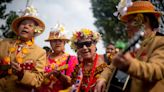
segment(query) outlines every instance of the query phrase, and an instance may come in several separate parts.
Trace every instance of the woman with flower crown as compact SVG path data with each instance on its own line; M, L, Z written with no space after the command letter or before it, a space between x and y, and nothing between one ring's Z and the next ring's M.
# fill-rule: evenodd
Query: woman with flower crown
M42 82L44 77L43 72L44 74L44 68L46 64L46 52L41 48L34 43L34 37L35 37L43 32L45 28L45 26L43 22L35 16L35 9L32 7L27 7L22 16L17 18L13 21L11 26L13 31L16 33L17 37L16 39L4 39L1 41L0 42L0 92L32 92L35 88L40 86Z
M98 55L96 52L96 44L99 40L100 38L100 34L89 29L83 28L81 30L74 33L71 39L71 47L76 51L77 51L79 59L80 60L79 65L77 65L72 74L72 84L73 84L71 88L71 92L92 92L96 89L95 88L97 81L102 80L107 81L101 74L102 72L106 72L107 66L108 66L104 61L103 55ZM103 92L104 89L102 89L101 92Z
M65 89L69 87L71 83L70 78L71 80L71 74L73 71L76 64L78 64L78 60L77 60L76 56L71 55L65 52L65 45L69 40L67 36L63 26L61 24L57 24L54 29L53 27L52 30L49 35L49 38L46 40L44 41L50 42L50 45L52 49L53 50L51 54L48 55L47 60L47 64L45 68L45 73L46 73L44 82L43 83L39 90L39 92L59 92L59 90L61 90Z

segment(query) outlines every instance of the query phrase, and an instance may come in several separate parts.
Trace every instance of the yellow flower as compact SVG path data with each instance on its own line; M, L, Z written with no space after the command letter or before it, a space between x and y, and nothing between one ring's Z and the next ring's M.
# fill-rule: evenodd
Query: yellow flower
M23 58L19 57L16 57L16 61L20 64L24 63L23 62Z
M83 34L87 36L91 34L91 31L88 29L82 29Z
M62 25L60 28L61 33L62 32L64 32L64 27Z
M34 43L32 41L28 41L25 43L29 46L30 46Z
M28 53L28 49L26 48L22 48L22 52L23 54L27 54Z
M15 47L11 47L10 49L9 47L9 52L11 52L11 53L15 52L16 48Z
M51 64L51 69L55 69L55 64L53 64L55 63Z
M9 64L11 60L10 61L10 57L6 56L5 58L4 56L4 62L8 64Z

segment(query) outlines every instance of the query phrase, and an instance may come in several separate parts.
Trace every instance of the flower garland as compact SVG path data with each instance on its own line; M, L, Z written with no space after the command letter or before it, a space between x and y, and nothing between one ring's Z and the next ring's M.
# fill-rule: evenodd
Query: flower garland
M101 36L98 32L93 32L92 30L84 28L83 27L80 31L73 33L73 35L71 39L71 48L75 50L77 50L77 48L75 44L76 43L81 40L84 39L91 39L93 41L98 42L100 40Z
M82 86L79 86L82 84L79 82L83 80L83 82L86 81L87 81L87 80L91 75L91 71L90 69L88 73L88 70L86 71L83 69L83 71L79 69L82 69L81 67L83 66L82 63L78 65L76 65L76 66L73 73L72 74L71 78L73 79L71 80L73 84L73 86L71 87L73 87L71 92L80 92L77 90L81 88L77 88ZM99 77L101 72L102 72L104 68L108 66L106 63L104 63L102 64L95 68L97 69L94 71L94 79L91 81L93 82ZM88 84L87 86L88 82L87 84L83 83L84 86L85 84L87 89ZM92 86L90 83L90 87L92 87L94 84ZM80 74L81 72L82 74L83 75Z
M69 65L65 63L67 62L65 62L67 59L69 55L70 54L65 53L59 57L54 59L52 57L51 59L49 55L48 59L48 63L49 62L47 66L45 67L45 71L46 73L50 73L52 71L56 69L58 70L59 67L66 68L64 67L62 66L67 65ZM55 76L51 75L49 76L51 77L45 78L44 83L45 85L49 85L50 83L50 82L54 81L52 82L56 83L57 79ZM65 70L65 69L61 69L61 70L59 68L59 71L63 70ZM69 66L67 66L66 69L67 69Z
M66 62L64 61L68 58L69 54L65 53L64 54L57 58L53 59L49 58L49 62L50 64L46 67L46 71L50 71L55 69L56 67L64 65Z
M17 47L17 43L18 45L19 46L21 42L20 40L16 40L12 48L11 46L8 51L9 53L7 57L6 55L3 59L3 64L6 65L10 65L11 61L11 55L12 53L16 53L17 54L16 57L16 62L20 64L22 64L24 60L23 59L24 56L28 53L30 53L28 51L28 47L33 45L34 41L34 39L31 40L26 42L25 41L25 45L22 45L21 48L19 47ZM11 74L11 69L10 70L9 68L8 73ZM21 54L18 54L19 53Z

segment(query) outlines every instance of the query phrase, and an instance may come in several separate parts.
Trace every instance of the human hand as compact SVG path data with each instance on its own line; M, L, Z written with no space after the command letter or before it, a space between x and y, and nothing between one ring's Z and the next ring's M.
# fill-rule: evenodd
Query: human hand
M22 71L22 69L19 63L13 62L11 62L11 65L12 69L15 69L13 70L19 72Z
M20 65L21 64L19 64L15 62L11 62L11 65L13 73L18 76L18 80L21 80L23 78L24 72Z
M106 84L106 80L102 78L101 78L97 80L96 85L94 91L95 92L105 92Z
M112 62L113 60L112 64L116 67L122 70L125 70L126 71L129 67L130 64L133 60L134 59L128 51L127 54L126 52L123 56L121 53L119 53L113 57Z

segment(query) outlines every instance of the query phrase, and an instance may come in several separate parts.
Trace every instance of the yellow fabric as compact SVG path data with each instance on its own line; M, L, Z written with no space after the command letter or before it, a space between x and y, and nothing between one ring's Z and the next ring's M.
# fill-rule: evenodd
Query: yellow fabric
M33 45L29 48L29 52L23 59L26 61L30 60L33 61L34 65L35 65L33 70L24 70L24 74L22 79L19 81L17 80L17 76L13 74L9 76L7 76L5 77L0 79L0 92L31 92L32 88L34 88L40 86L42 82L44 77L43 78L43 73L46 62L46 53L43 49L39 47L34 44L35 45ZM14 40L8 39L6 39L0 42L0 59L5 56L8 55L8 49L13 46ZM11 56L11 60L14 61L15 61L15 55L16 55L14 52ZM3 79L5 78L5 80Z
M129 68L128 73L133 77L132 79L131 92L163 92L164 88L164 43L163 39L164 40L163 36L156 36L152 41L145 45L147 46L143 47L147 52L146 56L143 57L145 58L140 58L140 60L137 60L137 59L133 61L132 62Z
M163 36L155 36L154 38L141 47L141 51L144 51L146 53L144 57L142 54L142 52L138 51L141 54L137 56L140 59L134 59L134 61L131 61L130 67L129 68L127 72L130 76L132 79L131 85L127 88L130 88L130 92L163 92L164 88L164 40L163 42L164 38ZM102 76L106 78L110 78L112 73L113 66L111 65L110 65L107 71L100 76Z

